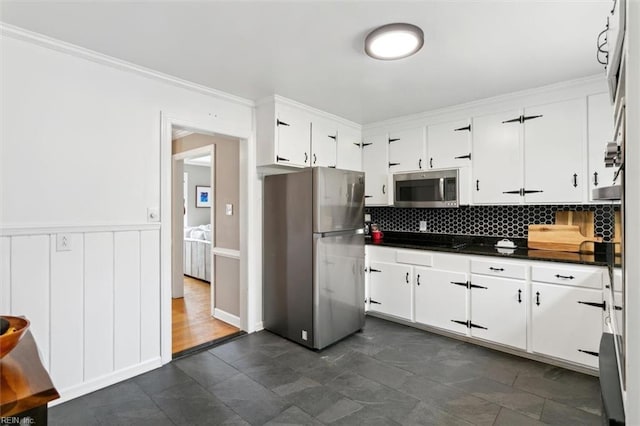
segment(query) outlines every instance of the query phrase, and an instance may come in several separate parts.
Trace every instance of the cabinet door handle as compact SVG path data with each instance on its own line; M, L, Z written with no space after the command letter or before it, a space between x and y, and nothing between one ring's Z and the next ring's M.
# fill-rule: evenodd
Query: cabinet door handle
M522 294L522 290L520 288L518 291L518 303L522 303L521 294Z
M476 180L476 190L479 191L479 180Z
M278 119L277 120L277 126L290 126L289 124Z
M419 169L422 169L422 160L420 157L419 162Z
M539 306L540 304L540 292L536 292L536 305Z
M382 187L382 193L385 194L386 194L386 184L383 184Z
M490 267L488 268L492 271L496 271L501 272L505 270L502 268L498 268Z
M594 177L594 181L593 182L594 186L598 186L598 173L596 172L593 173Z
M454 159L471 159L471 153L468 154L454 157Z
M558 274L556 274L555 277L561 279L574 279L575 277L571 275L570 276L566 276Z
M405 279L407 284L409 283L409 274L407 271Z
M577 179L578 176L575 172L573 175L573 186L576 187L578 186Z
M465 131L463 130L471 131L471 124L470 124L467 126L454 129L454 131Z
M305 156L304 163L306 164L308 160L308 155L305 151L304 156Z
M317 161L317 157L315 153L313 155L313 164L315 165Z
M285 161L289 162L290 160L287 158L282 157L278 156L277 155L277 159L278 163L280 161Z
M421 275L417 274L417 285L420 286L420 276Z
M430 161L430 168L433 168L433 159L431 156Z
M604 311L606 311L606 301L601 302L603 303L590 302L578 301L577 303L600 308Z

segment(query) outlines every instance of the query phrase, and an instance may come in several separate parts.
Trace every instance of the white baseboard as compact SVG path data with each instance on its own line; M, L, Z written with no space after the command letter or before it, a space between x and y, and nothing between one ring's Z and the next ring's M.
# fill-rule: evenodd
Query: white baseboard
M260 331L264 329L264 326L263 321L259 321L261 322L256 323L254 330L255 332Z
M240 328L240 318L237 316L229 313L218 308L214 308L214 317L220 320L228 323L236 327Z
M161 358L157 357L137 365L116 371L107 375L102 376L84 383L67 388L59 390L60 398L50 402L49 405L51 407L71 400L122 381L147 372L162 366Z

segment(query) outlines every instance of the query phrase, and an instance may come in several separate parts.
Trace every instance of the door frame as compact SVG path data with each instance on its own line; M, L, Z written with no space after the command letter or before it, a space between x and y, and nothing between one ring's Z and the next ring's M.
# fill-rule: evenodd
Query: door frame
M160 217L161 221L160 238L160 348L162 365L172 361L171 291L172 269L172 249L171 245L173 216L171 198L172 176L172 127L178 127L198 133L212 135L222 135L238 138L240 146L240 273L239 294L240 306L240 329L249 333L262 328L261 311L261 261L262 257L261 232L262 197L260 183L256 169L256 143L253 125L249 128L230 125L209 114L200 118L186 117L160 111Z

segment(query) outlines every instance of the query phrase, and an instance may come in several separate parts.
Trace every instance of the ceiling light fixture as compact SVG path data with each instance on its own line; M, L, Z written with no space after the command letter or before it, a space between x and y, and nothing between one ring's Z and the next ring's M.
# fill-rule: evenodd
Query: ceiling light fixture
M365 51L370 57L381 60L394 60L404 58L413 55L421 49L424 43L424 33L420 28L414 25L406 23L394 23L379 27L368 34L365 40Z

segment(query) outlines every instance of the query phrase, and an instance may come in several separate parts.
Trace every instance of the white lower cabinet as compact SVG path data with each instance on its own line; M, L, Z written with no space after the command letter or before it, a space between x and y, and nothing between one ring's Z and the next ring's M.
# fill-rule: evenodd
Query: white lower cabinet
M471 305L470 315L471 319L471 336L521 349L526 349L527 344L525 281L519 280L500 278L472 274L470 295Z
M412 310L412 268L408 266L382 262L375 262L371 261L369 268L369 295L367 300L369 307L369 311L374 311L411 321L413 319Z
M532 313L532 351L538 353L597 368L599 344L603 329L603 307L603 292L599 290L533 282L531 299Z
M459 333L466 334L467 330L466 322L467 318L466 305L466 283L469 276L465 273L453 272L431 268L415 267L415 321L424 324Z

